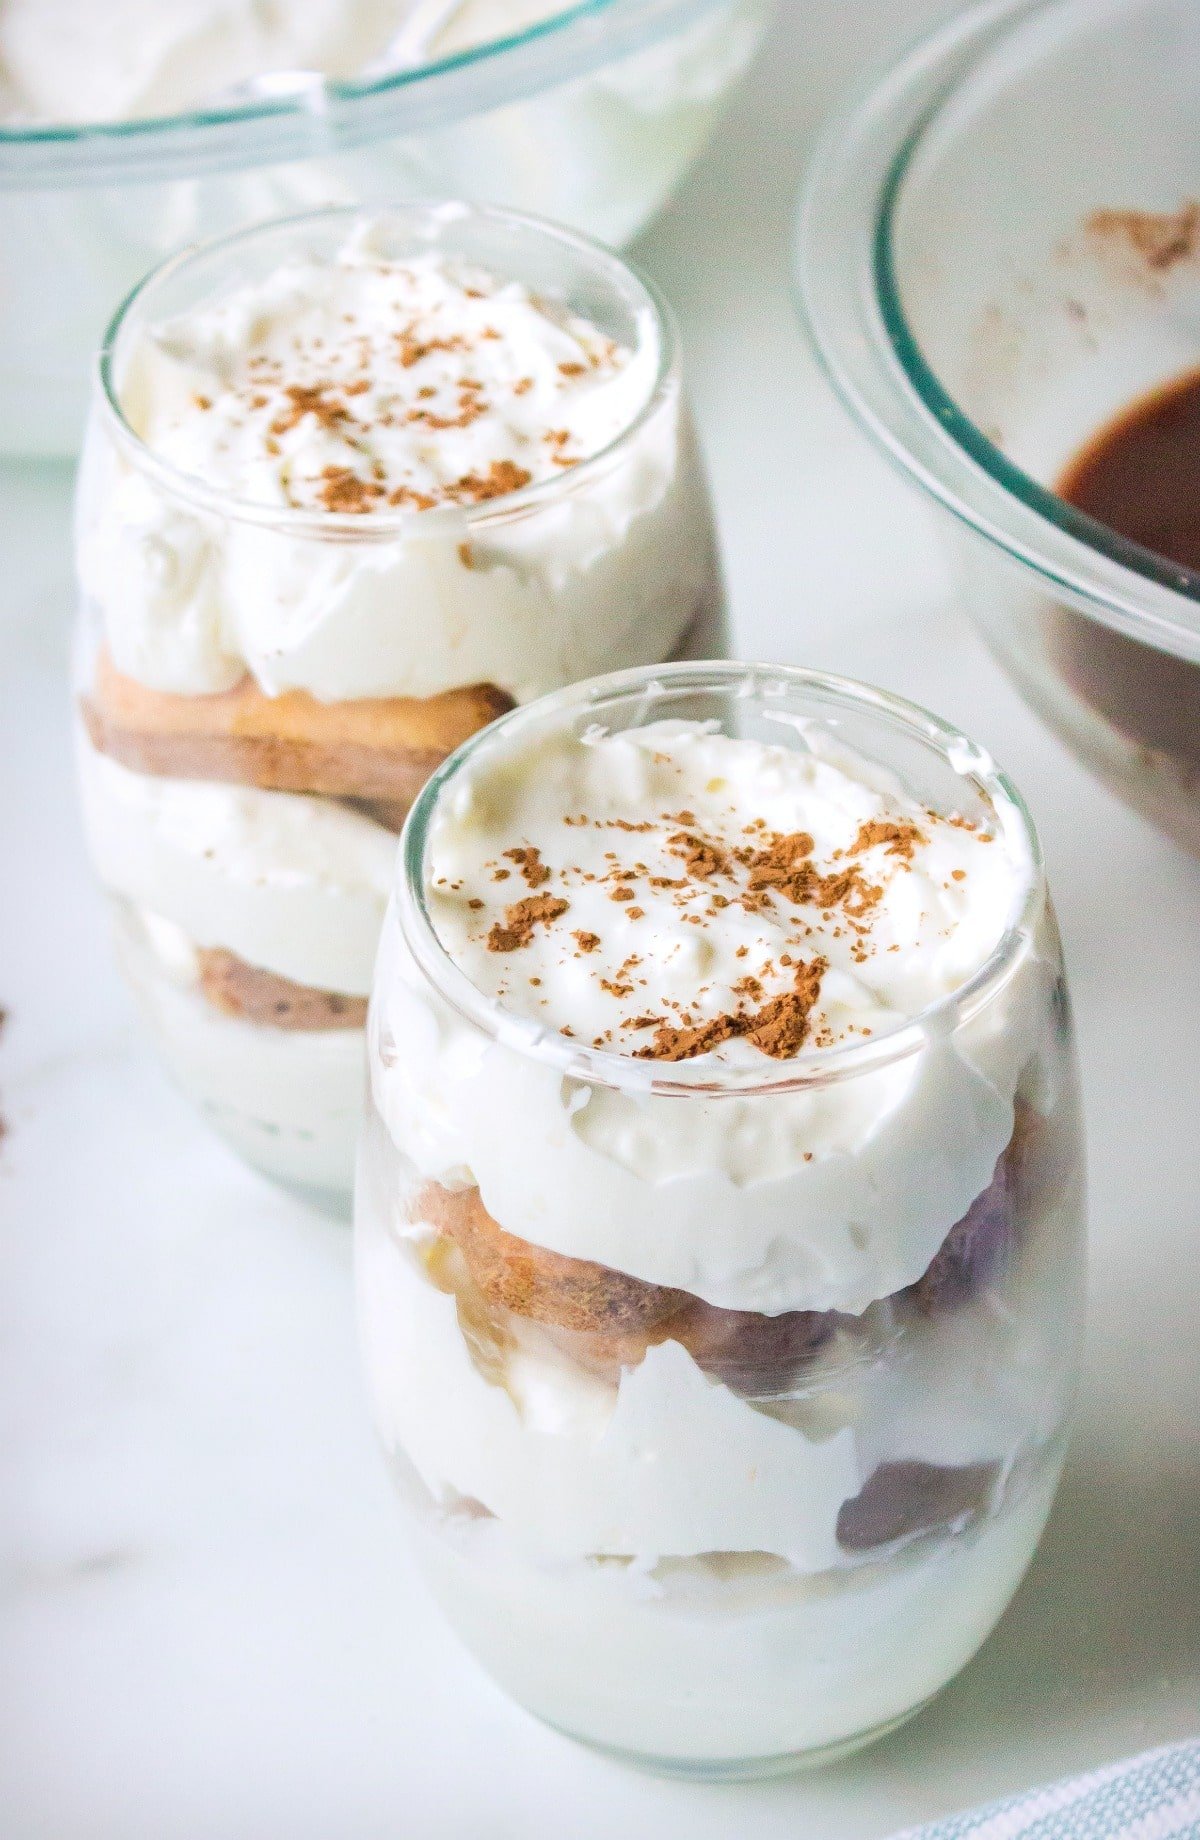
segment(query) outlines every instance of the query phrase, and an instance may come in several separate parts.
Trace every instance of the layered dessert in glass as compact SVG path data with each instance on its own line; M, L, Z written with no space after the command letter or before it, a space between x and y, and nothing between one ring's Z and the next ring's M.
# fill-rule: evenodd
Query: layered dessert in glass
M467 744L425 786L408 821L367 1024L372 1106L360 1153L356 1211L359 1306L374 1413L429 1583L461 1637L516 1699L566 1732L656 1767L733 1777L829 1756L887 1730L926 1701L972 1656L1010 1599L1037 1543L1058 1476L1079 1351L1083 1273L1081 1138L1068 1001L1037 842L1021 801L980 748L920 710L846 681L777 668L682 664L613 675L510 714Z
M362 1101L362 1024L399 827L419 786L460 741L514 704L594 671L721 643L722 593L707 494L684 401L674 335L659 301L621 261L581 238L505 213L450 205L405 207L364 221L338 211L263 227L174 260L144 284L119 313L104 351L78 495L77 549L83 608L78 684L80 778L89 843L100 878L113 897L122 959L178 1079L236 1146L263 1169L326 1199L348 1192Z

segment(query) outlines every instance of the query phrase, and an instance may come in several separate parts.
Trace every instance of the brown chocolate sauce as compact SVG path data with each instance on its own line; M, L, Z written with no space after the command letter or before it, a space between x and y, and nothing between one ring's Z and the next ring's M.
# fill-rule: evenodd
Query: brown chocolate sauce
M1120 535L1197 575L1196 589L1200 592L1200 374L1199 370L1173 381L1134 403L1096 433L1070 463L1055 488L1059 496Z
M1180 568L1179 587L1200 597L1200 370L1177 379L1138 400L1097 431L1066 468L1055 488L1060 497L1113 531ZM1200 797L1200 666L1115 631L1083 615L1063 608L1057 615L1053 651L1062 674L1071 687L1133 743L1155 755L1171 757L1181 773L1181 796Z

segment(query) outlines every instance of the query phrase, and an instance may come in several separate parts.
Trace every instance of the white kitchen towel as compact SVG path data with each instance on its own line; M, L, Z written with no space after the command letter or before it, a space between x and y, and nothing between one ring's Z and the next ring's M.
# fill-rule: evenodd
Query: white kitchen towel
M985 1807L897 1835L893 1840L1200 1840L1200 1742L1200 1738L1158 1749L1084 1775L1003 1799Z

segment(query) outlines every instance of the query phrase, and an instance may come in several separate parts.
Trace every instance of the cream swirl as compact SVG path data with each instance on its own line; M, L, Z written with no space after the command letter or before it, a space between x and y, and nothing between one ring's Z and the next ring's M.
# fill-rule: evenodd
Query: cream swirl
M424 1174L478 1184L487 1212L516 1236L741 1310L862 1309L920 1278L950 1229L985 1188L1013 1129L1014 1095L1046 1028L1054 951L1032 934L1021 940L1005 988L959 1027L922 1026L909 1052L850 1078L775 1091L666 1094L651 1090L654 1074L685 1060L698 1081L723 1066L784 1080L795 1052L832 1050L921 1018L985 965L1025 897L1031 873L1017 837L926 810L885 773L810 727L807 748L766 746L676 722L614 735L541 734L508 747L495 739L455 776L431 824L427 869L430 915L450 958L507 1014L621 1054L625 1072L608 1083L564 1075L553 1061L466 1023L422 974L395 927L387 927L376 980L375 1098L395 1142Z
M215 287L189 310L131 323L119 343L115 383L129 432L95 426L81 475L77 522L79 575L119 669L154 689L199 696L231 687L248 670L269 694L299 688L325 699L432 694L473 682L491 682L521 700L620 663L656 662L673 653L689 628L721 601L703 472L656 310L629 276L628 345L533 287L428 249L403 259L388 253L389 223L373 219L326 255L313 254L303 225L275 237L281 258L253 280ZM450 205L424 218L417 242L471 216ZM514 227L511 238L530 242L533 268L553 235Z

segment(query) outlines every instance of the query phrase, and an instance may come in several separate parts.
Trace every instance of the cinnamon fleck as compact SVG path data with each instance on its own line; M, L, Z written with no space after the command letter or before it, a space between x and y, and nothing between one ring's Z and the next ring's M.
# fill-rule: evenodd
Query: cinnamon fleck
M924 845L927 840L916 825L908 821L895 822L876 819L862 823L848 854L857 855L877 846L886 846L886 854L911 861L915 845Z
M399 485L388 496L388 503L393 506L402 507L419 510L425 510L433 508L437 500L431 495L406 485Z
M290 407L282 412L270 425L271 433L277 436L288 432L310 413L323 428L332 429L352 419L344 403L330 393L335 387L331 382L322 382L312 385L287 385L283 393L289 399Z
M505 860L513 862L517 866L522 877L530 888L535 889L551 879L552 870L541 861L540 850L532 845L512 848L503 852Z
M317 495L330 512L360 514L367 512L375 500L384 495L382 487L373 481L364 481L348 467L325 467L321 476L324 482Z
M797 969L792 989L770 1000L755 1012L727 1012L698 1025L674 1026L664 1021L656 1022L653 1044L635 1051L635 1058L676 1062L709 1053L729 1039L743 1038L774 1059L788 1059L798 1053L809 1031L811 1013L817 1001L827 961L820 957Z
M683 831L674 834L667 841L667 846L673 853L683 858L688 875L693 878L708 880L719 874L728 873L729 858L722 846L713 840L691 832Z
M568 910L569 903L563 898L544 894L530 896L506 908L504 923L496 922L487 936L486 946L490 952L505 953L524 948L531 942L536 925L550 925Z
M401 365L405 368L410 368L433 352L455 352L469 349L466 341L458 335L449 338L435 337L419 341L410 330L396 335Z
M448 497L459 503L482 503L518 491L530 483L533 474L510 460L492 461L486 475L474 473L465 475L445 490Z

